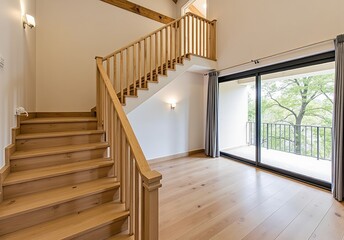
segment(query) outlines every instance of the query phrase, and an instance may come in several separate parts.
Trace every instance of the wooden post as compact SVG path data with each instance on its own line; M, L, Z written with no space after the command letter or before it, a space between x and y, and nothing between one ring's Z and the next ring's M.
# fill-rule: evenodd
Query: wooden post
M110 79L110 58L111 57L107 58L106 63L107 61L107 73Z
M153 37L151 35L150 38L150 53L149 57L150 59L149 63L150 77L150 81L153 81L153 50L152 52L153 48L153 39L152 41Z
M192 49L190 53L194 54L194 44L195 46L194 41L194 17L195 16L191 15L191 49Z
M165 67L166 71L165 69L166 72L165 73L167 73L168 65L168 48L169 50L168 45L168 27L166 27L165 30L165 59L166 69ZM164 71L163 69L162 70L162 74L164 74ZM163 63L162 64L161 68L164 68L163 67Z
M211 34L210 38L211 36L211 58L212 60L216 60L216 55L217 57L216 53L217 49L216 48L216 24L217 20L213 20L211 24L212 28Z
M187 43L186 50L186 54L190 53L190 17L188 14L186 17L187 26L186 24L187 28L187 37L186 35Z
M117 56L115 53L113 57L114 58L113 61L114 69L113 67L114 81L113 86L116 93L117 93L117 73L116 69L117 65Z
M183 57L186 57L186 38L187 40L186 35L186 20L187 16L186 15L183 19L183 37L184 41L183 46L183 53L181 53L185 56Z
M102 63L102 57L98 57L97 55L96 60L96 103L97 119L98 127L96 127L100 130L102 129L101 116L100 112L101 112L100 88L100 74L99 70L97 66L98 63Z
M126 149L126 137L124 131L121 126L121 131L120 129L121 135L121 143L120 141L121 149L120 161L121 163L121 175L120 186L121 193L120 191L121 199L121 203L126 203L127 199L126 198L126 188L125 190L126 184L126 176L127 178L126 169L127 152Z
M129 191L130 195L130 201L129 208L130 214L129 235L132 235L134 232L134 196L135 198L134 189L134 182L135 178L134 173L134 164L135 158L134 160L133 154L130 149L129 153L130 155L129 162L129 179L130 185L129 183L130 189Z
M178 22L174 23L174 29L175 35L174 33L174 38L175 42L174 40L175 50L174 48L175 52L175 63L178 63L178 28L177 30L178 26L177 24L179 23L176 23Z
M211 25L208 21L207 23L207 56L209 59L211 55L210 54L210 33Z
M147 68L146 70L147 66L146 68L147 56L147 42L145 37L144 42L144 58L143 62L144 60L143 64L144 62L143 66L144 80L144 81L143 85L146 86L147 78L147 70L146 72Z
M141 40L138 44L138 76L139 88L142 88L141 77L142 74L141 69L141 44L142 41Z
M178 43L179 47L179 53L178 51L179 58L179 62L182 63L182 57L181 59L182 55L182 21L181 19L178 23L179 35L179 40L178 38L179 45Z
M119 116L117 113L116 120L116 146L117 164L117 180L122 181L122 158L121 135L122 134L121 127L121 123L119 117ZM122 195L121 193L121 202L123 203Z
M116 111L113 105L112 119L113 117L113 129L112 127L113 135L112 133L113 139L113 153L114 169L115 169L114 173L114 177L118 179L116 180L119 180L119 174L118 161L119 157L118 156L119 152L118 147L119 149L118 132L118 127L117 129L118 124L118 120Z
M160 33L160 60L159 62L160 66L160 70L159 74L160 72L162 75L163 59L163 52L164 54L163 47L163 30L161 30ZM156 77L158 74L158 70L157 68L156 71Z
M206 40L205 35L206 37L205 31L206 33L205 25L206 27L206 23L203 19L202 24L203 22L203 41L202 52L202 56L205 57L206 57L206 53L205 51L206 47L205 42Z
M143 215L144 217L142 225L143 225L142 232L143 230L143 240L159 240L159 201L158 192L161 185L160 181L161 179L161 174L155 171L150 171L153 178L149 181L146 179L143 180Z
M170 25L170 67L172 70L173 66L172 68L173 64L172 65L173 57L173 27L172 25L174 24Z
M134 43L133 48L133 94L136 95L136 48Z
M126 64L125 63L126 71L126 78L127 90L127 94L128 96L132 95L130 93L130 80L129 76L130 70L130 60L129 49L131 48L127 48L126 51L126 62L125 60Z
M124 99L123 90L124 90L123 85L123 74L124 76L123 71L124 71L123 68L123 51L121 51L120 54L120 87L121 99L121 103L124 103Z
M155 33L155 75L159 74L158 73L159 64L158 55L158 33Z
M135 209L134 213L135 223L135 230L134 232L135 236L135 240L139 240L139 236L140 228L139 224L140 218L140 207L139 200L141 196L140 195L140 183L139 172L137 168L136 163L134 162L135 188Z
M195 26L196 24L195 28L196 26L196 54L199 55L199 21L198 17L195 18L196 23Z

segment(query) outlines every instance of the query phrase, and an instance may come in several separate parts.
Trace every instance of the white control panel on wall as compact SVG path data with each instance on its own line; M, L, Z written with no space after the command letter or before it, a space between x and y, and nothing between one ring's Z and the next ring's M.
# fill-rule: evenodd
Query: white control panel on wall
M5 60L0 54L0 69L3 69L5 65Z

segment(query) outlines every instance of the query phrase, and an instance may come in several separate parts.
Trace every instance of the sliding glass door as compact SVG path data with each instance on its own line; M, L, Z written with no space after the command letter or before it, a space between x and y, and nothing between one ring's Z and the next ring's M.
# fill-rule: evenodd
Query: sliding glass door
M252 162L256 162L256 140L255 135L256 127L255 129L256 107L255 105L256 101L256 95L255 76L226 82L219 85L219 135L220 149L223 153L233 155L244 160Z
M332 133L333 96L334 92L334 53L330 52L306 58L246 72L223 77L220 78L219 93L219 130L220 150L222 155L246 162L328 188L331 186Z
M334 75L334 63L330 62L291 70L278 72L261 76L261 117L262 121L260 129L261 133L261 163L327 182L331 182L331 173L332 141L331 129L333 109Z

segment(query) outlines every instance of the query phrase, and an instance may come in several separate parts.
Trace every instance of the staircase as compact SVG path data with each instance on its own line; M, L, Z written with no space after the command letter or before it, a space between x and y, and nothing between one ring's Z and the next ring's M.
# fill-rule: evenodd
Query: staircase
M32 239L36 240L79 239L101 240L106 239L155 240L159 239L159 202L158 193L162 176L158 172L151 170L126 116L124 108L129 112L141 103L129 100L141 98L141 102L147 99L171 80L194 66L212 68L215 57L215 34L216 24L193 14L188 14L147 36L105 57L96 57L97 79L97 93L96 118L94 113L32 113L27 117L18 117L18 128L14 129L12 144L7 148L5 167L0 170L0 197L4 198L0 204L0 239ZM148 92L149 84L157 84L157 88L150 87Z
M3 182L3 201L0 205L0 239L106 239L127 229L129 211L125 210L125 206L119 200L119 193L120 183L114 176L114 160L105 157L108 145L104 140L104 130L97 130L97 119L89 114L82 117L72 117L67 115L55 117L42 117L38 116L20 122L20 132L15 141L16 150L10 157L10 172ZM112 239L130 239L129 235L114 238Z
M118 98L123 106L126 113L130 112L170 82L185 72L197 68L206 71L216 68L216 20L211 21L188 12L186 15L180 18L144 37L112 53L105 57L95 57L103 66Z

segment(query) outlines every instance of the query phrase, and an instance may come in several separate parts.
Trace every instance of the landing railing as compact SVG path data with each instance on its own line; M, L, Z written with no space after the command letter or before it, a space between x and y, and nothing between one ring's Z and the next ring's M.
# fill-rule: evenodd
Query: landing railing
M276 150L320 159L327 160L332 160L332 128L324 126L304 125L296 125L276 123L261 123L261 146L267 149ZM246 127L246 140L248 145L255 145L255 130L256 122L247 122Z
M189 13L184 16L174 21L128 45L108 55L102 59L106 67L106 72L121 103L125 103L125 95L131 96L136 95L138 89L146 89L148 81L156 81L158 74L166 74L167 69L173 69L176 63L182 63L183 59L190 55L195 55L209 59L216 60L216 20L211 21L191 13Z

